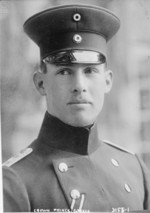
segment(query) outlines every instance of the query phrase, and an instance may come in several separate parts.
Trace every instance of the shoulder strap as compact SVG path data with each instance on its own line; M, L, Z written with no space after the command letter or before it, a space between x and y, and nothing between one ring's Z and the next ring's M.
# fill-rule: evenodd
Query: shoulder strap
M4 161L3 166L11 167L9 166L11 166L25 157L30 154L33 150L32 148L27 148L25 149L21 151L19 151L21 152L16 155L12 157L5 162Z
M129 153L135 155L135 153L131 151L129 151L129 150L118 145L106 140L103 140L103 142L118 149Z

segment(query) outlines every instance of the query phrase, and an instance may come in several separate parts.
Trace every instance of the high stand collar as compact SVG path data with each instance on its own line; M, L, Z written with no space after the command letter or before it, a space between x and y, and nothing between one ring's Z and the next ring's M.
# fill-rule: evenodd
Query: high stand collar
M100 139L99 141L98 136L97 126L96 124L86 127L77 127L71 126L63 122L62 121L46 112L45 115L41 129L38 138L44 146L43 142L47 145L52 148L61 150L78 154L82 155L86 155L90 154L96 150L99 146L100 144Z

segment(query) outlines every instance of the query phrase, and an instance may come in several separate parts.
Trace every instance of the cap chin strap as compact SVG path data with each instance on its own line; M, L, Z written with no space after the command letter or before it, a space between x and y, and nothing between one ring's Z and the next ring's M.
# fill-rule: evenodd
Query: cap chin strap
M85 50L65 50L67 51L63 51L56 53L53 55L48 56L45 58L43 60L44 63L59 64L69 64L73 63L90 64L101 64L106 62L106 59L104 55L98 52Z

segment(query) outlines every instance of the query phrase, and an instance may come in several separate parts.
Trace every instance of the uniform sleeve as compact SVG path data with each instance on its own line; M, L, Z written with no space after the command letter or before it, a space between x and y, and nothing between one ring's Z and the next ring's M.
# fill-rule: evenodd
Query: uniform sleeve
M145 193L144 208L146 210L150 210L150 172L142 160L137 156L137 158L141 166L143 174L144 183Z
M30 206L27 192L25 186L22 181L20 177L16 174L14 170L8 167L4 166L3 169L3 196L4 212L26 212L30 211Z

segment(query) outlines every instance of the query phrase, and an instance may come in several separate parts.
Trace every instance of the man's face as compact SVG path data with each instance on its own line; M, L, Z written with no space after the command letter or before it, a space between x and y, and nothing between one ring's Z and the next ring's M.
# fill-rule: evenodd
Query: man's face
M98 116L102 108L104 100L104 94L108 92L111 88L112 82L112 71L107 71L104 64L99 65L85 64L81 64L59 65L47 64L47 73L36 73L41 76L34 78L42 82L42 89L38 89L42 95L46 96L48 112L63 121L63 122L73 126L77 126L80 127L88 125L93 124Z

